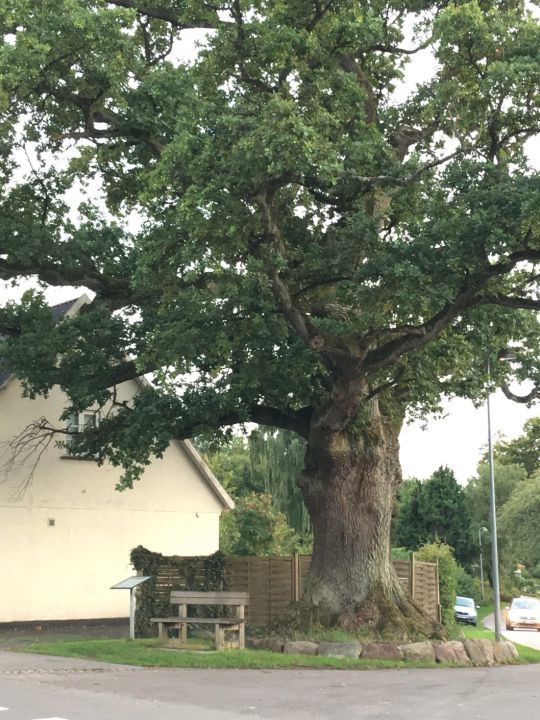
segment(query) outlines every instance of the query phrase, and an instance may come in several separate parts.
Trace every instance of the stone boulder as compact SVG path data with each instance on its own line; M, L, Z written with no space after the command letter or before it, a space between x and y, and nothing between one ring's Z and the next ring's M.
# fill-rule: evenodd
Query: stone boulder
M490 640L484 639L465 639L463 642L464 649L472 664L476 666L492 666L495 661L494 657L493 644Z
M360 644L357 642L320 642L318 648L317 654L321 656L325 656L341 658L345 657L358 658L362 649Z
M389 642L375 642L364 645L361 654L362 659L385 660L402 660L403 655L397 644Z
M516 662L518 658L518 653L512 642L505 640L493 643L493 649L494 659L497 664L511 664Z
M421 642L417 642L398 646L402 653L406 660L435 661L435 651L432 643L428 641Z
M307 641L289 641L284 644L283 648L283 652L287 654L317 655L318 644L313 642Z
M463 665L469 665L470 661L461 641L448 641L446 642L438 643L434 645L435 658L437 663L449 663Z

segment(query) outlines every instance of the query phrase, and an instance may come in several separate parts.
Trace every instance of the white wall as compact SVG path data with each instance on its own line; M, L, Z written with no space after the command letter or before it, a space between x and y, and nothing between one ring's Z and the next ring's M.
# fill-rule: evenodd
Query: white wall
M0 622L40 620L119 617L128 615L128 591L109 590L110 586L134 573L129 563L129 551L138 544L164 554L201 555L213 553L219 547L219 520L222 504L201 476L181 446L173 444L160 460L155 460L133 490L120 493L114 490L122 472L112 467L98 467L94 462L62 458L62 450L51 445L40 460L29 486L21 499L15 496L31 470L31 462L17 467L5 477L1 475L7 454L0 455L0 553L1 559ZM59 390L54 390L48 400L40 398L33 401L21 399L19 382L12 381L0 391L0 442L10 439L32 421L43 416L56 423L66 400ZM121 389L127 396L136 390L135 383L128 383Z

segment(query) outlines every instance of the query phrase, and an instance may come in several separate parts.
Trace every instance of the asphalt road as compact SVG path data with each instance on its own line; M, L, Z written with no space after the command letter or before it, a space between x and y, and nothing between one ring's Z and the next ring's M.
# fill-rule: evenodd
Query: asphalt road
M537 650L540 650L540 633L536 630L526 630L519 630L509 631L503 630L502 635L507 639L518 644L530 647ZM483 623L485 627L491 630L494 630L494 615L492 614L484 619Z
M242 671L228 670L142 669L60 658L5 652L0 652L0 720L330 720L454 720L458 717L468 720L537 720L540 697L540 672L537 665L470 669L394 670L372 671L298 670Z

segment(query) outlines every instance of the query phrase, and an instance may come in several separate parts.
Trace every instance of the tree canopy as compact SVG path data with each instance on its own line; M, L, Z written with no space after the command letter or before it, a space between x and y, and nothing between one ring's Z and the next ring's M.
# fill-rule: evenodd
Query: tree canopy
M540 469L540 418L531 418L525 422L522 435L512 440L501 440L495 443L494 450L495 459L500 463L506 465L518 464L523 466L528 475L531 475Z
M540 534L540 472L520 484L514 491L504 506L500 515L500 525L501 531L505 538L507 547L506 551L513 559L532 567L540 564L540 545L538 541Z
M489 497L489 466L484 463L479 465L477 475L469 480L465 490L468 506L472 520L473 531L477 532L479 527L489 527L490 502ZM496 462L494 466L495 491L497 511L501 510L517 487L521 485L527 478L527 473L521 465L502 465Z
M454 473L447 467L440 467L429 479L422 483L417 480L410 480L403 483L400 489L400 499L395 530L395 544L414 550L425 543L442 542L452 547L459 562L467 562L471 557L472 546L470 529L471 525L471 518L464 489L457 483Z
M373 396L391 387L401 403L433 407L442 392L477 396L482 387L484 353L519 342L517 377L539 378L536 270L540 255L539 235L540 183L523 154L524 141L538 130L538 27L521 2L407 3L287 3L234 1L214 4L165 1L150 9L133 0L59 0L39 2L1 0L0 13L3 41L0 64L2 174L0 278L10 279L33 275L49 285L83 285L98 294L88 311L74 321L54 327L38 295L2 312L3 352L36 392L60 381L79 408L104 399L105 387L146 370L154 371L159 393L142 393L134 407L123 409L102 428L110 458L131 467L134 475L150 449L160 451L172 435L187 436L250 419L307 434L312 407L323 404L344 364L361 367ZM416 20L415 45L432 48L436 65L433 78L415 87L401 103L393 95L414 47L405 44L404 23ZM189 27L209 31L196 60L183 63L177 56ZM67 195L77 187L86 195L77 212L68 212ZM17 171L22 146L34 157L32 167ZM135 211L142 219L139 229L129 230L128 217ZM497 367L496 380L511 371Z

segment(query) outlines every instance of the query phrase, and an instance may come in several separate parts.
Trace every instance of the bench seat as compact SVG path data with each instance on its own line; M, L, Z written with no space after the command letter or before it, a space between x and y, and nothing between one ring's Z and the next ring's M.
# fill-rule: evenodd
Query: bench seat
M215 645L217 650L222 650L225 646L225 631L228 630L235 638L235 646L242 649L245 647L245 607L248 603L249 597L248 593L242 592L220 591L185 591L171 591L170 604L178 606L179 612L178 616L173 617L151 618L151 623L158 623L158 634L161 640L167 640L167 629L178 629L180 644L184 643L187 639L187 629L190 624L213 625L215 629ZM204 606L206 605L222 606L227 604L233 611L233 617L188 617L188 606Z
M245 618L200 618L176 616L177 617L161 618L151 618L151 622L161 623L170 625L173 624L209 624L232 625L237 625L245 622Z

